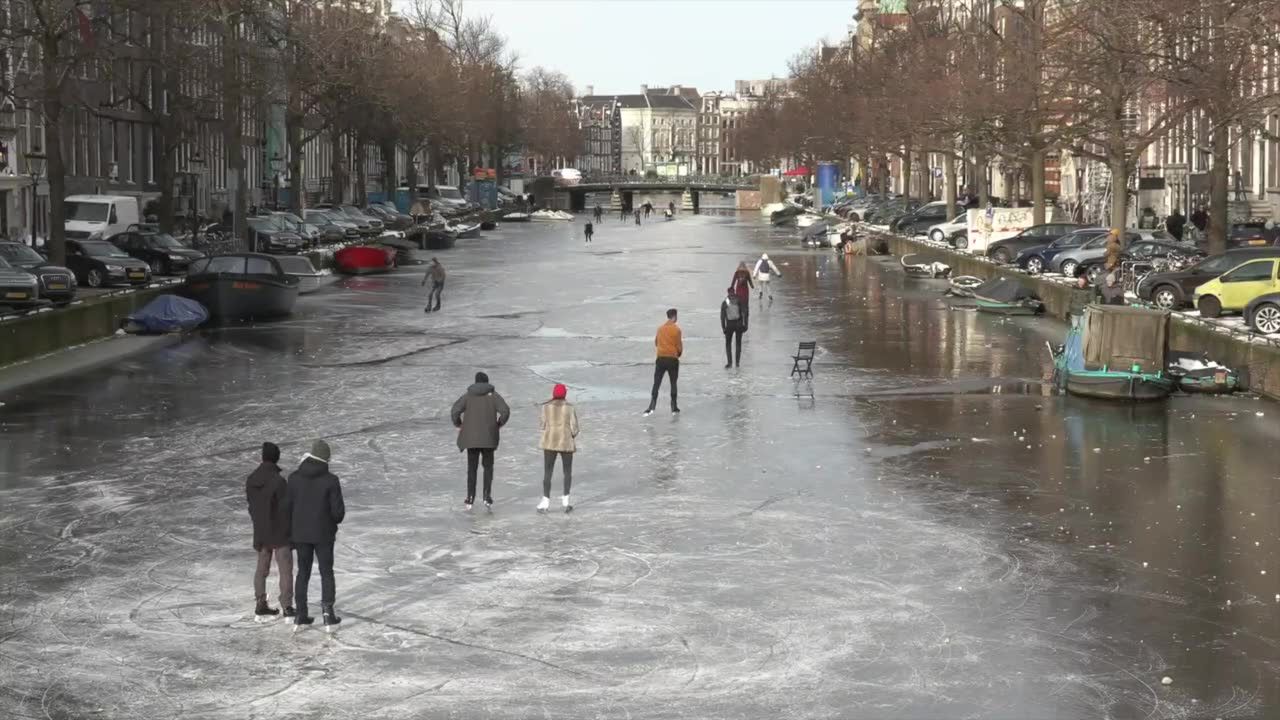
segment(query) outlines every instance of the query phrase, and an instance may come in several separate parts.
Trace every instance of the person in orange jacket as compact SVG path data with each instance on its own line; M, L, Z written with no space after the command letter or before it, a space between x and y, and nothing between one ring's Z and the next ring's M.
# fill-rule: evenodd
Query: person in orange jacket
M679 371L679 359L683 353L682 332L677 322L677 309L671 308L666 311L667 322L660 326L655 336L656 356L654 379L651 394L651 403L643 414L648 417L655 409L664 374L670 376L671 408L673 413L680 413L677 401L677 383Z

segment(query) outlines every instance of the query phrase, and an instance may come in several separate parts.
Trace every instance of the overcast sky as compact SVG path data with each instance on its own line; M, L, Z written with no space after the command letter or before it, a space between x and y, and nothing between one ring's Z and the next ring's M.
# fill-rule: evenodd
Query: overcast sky
M638 93L640 83L652 86L679 84L696 87L700 91L719 90L732 91L734 80L787 76L789 59L824 38L833 41L845 37L857 0L463 0L468 14L491 16L496 28L519 54L523 70L539 65L565 72L580 93L590 84L598 94Z

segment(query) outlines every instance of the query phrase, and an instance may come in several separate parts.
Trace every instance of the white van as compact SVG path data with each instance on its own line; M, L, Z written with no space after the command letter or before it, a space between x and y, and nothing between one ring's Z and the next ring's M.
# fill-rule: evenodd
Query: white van
M125 231L129 226L140 222L138 198L130 196L100 195L72 195L64 199L64 224L65 234L68 239L100 239L105 240Z

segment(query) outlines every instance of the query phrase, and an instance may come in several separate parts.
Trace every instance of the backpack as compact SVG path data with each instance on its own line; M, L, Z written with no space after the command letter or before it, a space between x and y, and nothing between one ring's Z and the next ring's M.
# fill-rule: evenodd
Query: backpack
M726 305L725 314L727 322L732 323L737 323L741 321L741 308L735 297L731 299L726 299L725 304Z

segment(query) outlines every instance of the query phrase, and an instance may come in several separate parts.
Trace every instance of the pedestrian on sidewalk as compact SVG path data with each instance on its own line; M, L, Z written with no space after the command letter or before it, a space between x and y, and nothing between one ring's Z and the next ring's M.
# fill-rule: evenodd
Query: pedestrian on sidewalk
M770 284L771 276L776 275L781 279L781 272L765 252L757 262L754 269L754 273L759 284L759 296L762 301L766 292L768 292L770 300L774 299Z
M644 415L651 415L655 409L664 374L669 375L672 413L680 413L677 401L677 384L679 372L679 360L683 353L682 333L677 321L677 309L671 308L666 311L667 320L658 330L655 337L656 355L654 378L651 394L651 401Z
M457 441L459 449L467 451L467 493L464 503L465 509L470 510L474 503L477 478L477 466L482 464L484 473L483 486L483 501L488 509L493 505L492 492L494 454L499 444L500 429L507 423L511 412L504 399L497 393L484 372L476 372L475 381L453 405L451 411L452 424L459 430Z
M436 257L432 257L431 262L421 284L425 286L429 280L432 285L428 297L428 302L424 312L440 311L440 307L443 288L445 283L446 271ZM434 297L434 309L431 305Z
M726 292L727 296L721 304L720 313L720 321L725 338L726 369L735 366L740 366L740 361L742 345L742 337L747 329L746 317L742 310L742 306L734 288L730 287ZM731 344L735 345L731 354Z
M256 603L255 616L261 618L277 616L283 610L284 617L292 617L296 614L293 605L293 559L290 541L290 510L286 482L279 467L280 449L274 443L264 442L262 448L260 465L247 477L245 488L249 514L253 525L253 547L258 556L253 582ZM278 576L280 609L268 607L266 581L274 557Z
M542 405L540 418L541 440L540 445L544 455L543 495L537 507L538 511L546 511L550 505L551 484L556 458L560 457L563 473L563 485L562 506L565 512L571 512L573 508L570 497L572 478L573 457L576 450L576 438L579 432L579 425L574 406L567 402L567 387L561 383L553 387L553 398Z
M592 222L588 221L584 227L584 234L585 242L588 243L592 242L594 231L594 227Z
M312 624L314 619L308 615L308 587L313 561L318 562L321 581L322 620L327 629L340 623L342 619L335 614L334 546L337 531L345 516L345 507L340 481L329 469L331 455L329 445L324 440L315 440L298 468L288 477L288 500L291 511L290 537L297 555L297 571L294 589L297 603L295 623L300 626Z

